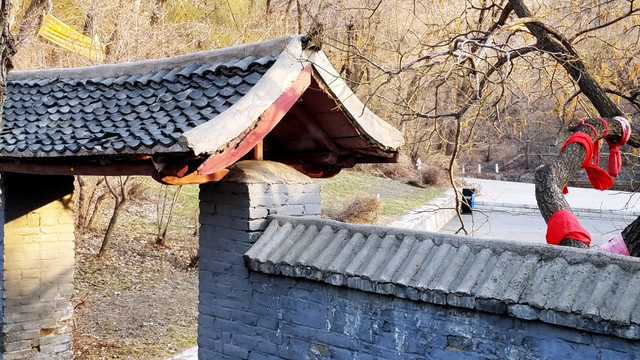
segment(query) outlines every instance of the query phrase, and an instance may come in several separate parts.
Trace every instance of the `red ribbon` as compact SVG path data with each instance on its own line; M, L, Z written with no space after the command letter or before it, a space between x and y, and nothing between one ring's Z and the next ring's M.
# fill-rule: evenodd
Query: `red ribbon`
M594 142L592 141L590 136L583 132L577 132L572 135L562 147L561 152L571 143L578 143L584 147L586 151L586 156L581 168L584 168L593 187L600 190L605 190L611 187L614 183L613 178L604 170L598 167L599 158L598 147L598 140ZM581 121L579 124L588 126L594 131L596 140L598 138L598 134L594 127ZM608 131L608 127L605 122L601 119L605 125L605 137ZM568 189L566 185L563 189L564 194L568 193Z
M562 239L568 238L577 240L582 242L589 246L591 240L589 232L581 226L575 215L571 211L565 210L559 210L552 215L548 222L546 238L548 244L557 245L561 242Z
M616 142L611 141L607 139L606 140L610 150L610 153L608 161L608 173L613 177L617 177L620 171L622 163L621 155L619 150L622 145L626 144L630 137L631 133L631 127L628 121L625 118L617 116L619 117L613 117L620 123L622 130L622 134L620 139Z

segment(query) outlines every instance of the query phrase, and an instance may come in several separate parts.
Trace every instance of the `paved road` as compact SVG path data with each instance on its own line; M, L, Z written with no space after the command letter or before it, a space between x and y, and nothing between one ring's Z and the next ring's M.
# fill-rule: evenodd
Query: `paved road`
M466 229L475 237L501 239L526 242L545 243L546 225L536 206L534 184L529 184L480 179L464 179L470 186L476 188L475 208L472 215L463 215ZM581 223L592 234L592 245L600 245L617 234L640 214L640 194L617 191L601 191L593 189L569 188L569 193L565 196ZM443 232L454 233L460 229L460 221L456 218L449 222L442 230Z

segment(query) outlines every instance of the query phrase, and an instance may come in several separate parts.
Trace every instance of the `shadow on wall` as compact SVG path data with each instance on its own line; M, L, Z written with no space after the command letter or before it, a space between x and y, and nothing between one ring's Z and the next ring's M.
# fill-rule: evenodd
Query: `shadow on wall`
M13 189L11 191L4 194L4 201L12 205L10 209L5 209L5 221L10 222L35 210L55 201L59 201L63 204L65 209L72 209L72 201L71 197L60 198L60 193L73 194L73 181L68 180L73 176L45 175L36 175L4 172L2 175L2 182L4 187ZM37 191L44 187L57 190L55 191Z

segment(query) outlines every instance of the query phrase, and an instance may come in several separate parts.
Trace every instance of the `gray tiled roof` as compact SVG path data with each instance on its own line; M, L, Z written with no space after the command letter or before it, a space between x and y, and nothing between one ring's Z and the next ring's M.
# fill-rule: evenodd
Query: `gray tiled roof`
M304 138L304 131L286 132L287 127L273 127L281 120L290 120L289 124L304 129L297 116L285 117L283 111L294 105L307 109L303 104L290 104L290 95L302 97L312 82L322 89L309 90L306 103L313 105L312 121L321 121L328 129L348 129L344 138L340 132L331 136L334 147L341 146L359 161L392 161L404 139L399 131L372 113L351 91L321 50L304 48L309 38L303 36L287 36L267 41L155 60L80 68L9 72L0 140L0 161L6 166L28 164L53 165L48 171L61 164L74 162L80 165L89 165L84 171L106 171L90 168L103 160L107 163L123 163L141 160L147 165L151 162L145 155L162 155L152 159L155 165L177 158L210 161L206 171L226 166L245 154L273 130L280 130L270 138L276 143L269 156L278 157L281 142L297 142L296 136ZM319 141L307 141L305 150L312 153L328 147ZM312 165L333 165L330 159ZM315 99L331 99L322 103ZM322 128L314 130L321 136ZM291 150L285 145L283 152Z
M534 320L632 339L640 339L640 259L607 254L594 251L534 244L517 244L393 228L346 224L333 221L278 216L273 218L262 236L245 255L245 261L250 270L322 281L330 284L437 304L447 305L501 314L527 320Z
M216 62L206 59L177 66L168 61L165 69L160 61L149 72L114 73L111 66L97 67L94 73L84 73L82 77L71 76L64 70L57 75L48 70L49 76L42 78L38 71L24 72L17 79L10 76L8 81L0 141L0 157L45 157L118 154L144 154L182 152L189 151L179 144L180 135L209 120L227 109L245 95L260 79L275 61L279 53L258 57L248 56ZM141 67L142 72L150 67Z

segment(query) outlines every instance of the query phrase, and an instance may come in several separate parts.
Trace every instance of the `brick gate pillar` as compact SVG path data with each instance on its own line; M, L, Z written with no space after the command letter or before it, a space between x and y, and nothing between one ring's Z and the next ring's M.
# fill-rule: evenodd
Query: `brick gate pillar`
M295 216L320 216L320 186L308 177L285 165L267 161L242 161L233 166L229 175L221 182L201 185L200 192L199 297L198 343L200 359L238 359L247 357L246 350L234 345L234 341L255 337L255 331L243 317L252 317L250 310L251 296L249 273L243 262L242 256L259 237L266 226L266 216L273 214Z
M4 227L0 226L3 231L1 292L2 323L1 354L3 360L16 359L73 359L73 354L71 330L73 309L72 305L74 265L74 221L72 201L73 176L57 176L2 173L2 209L0 213Z

